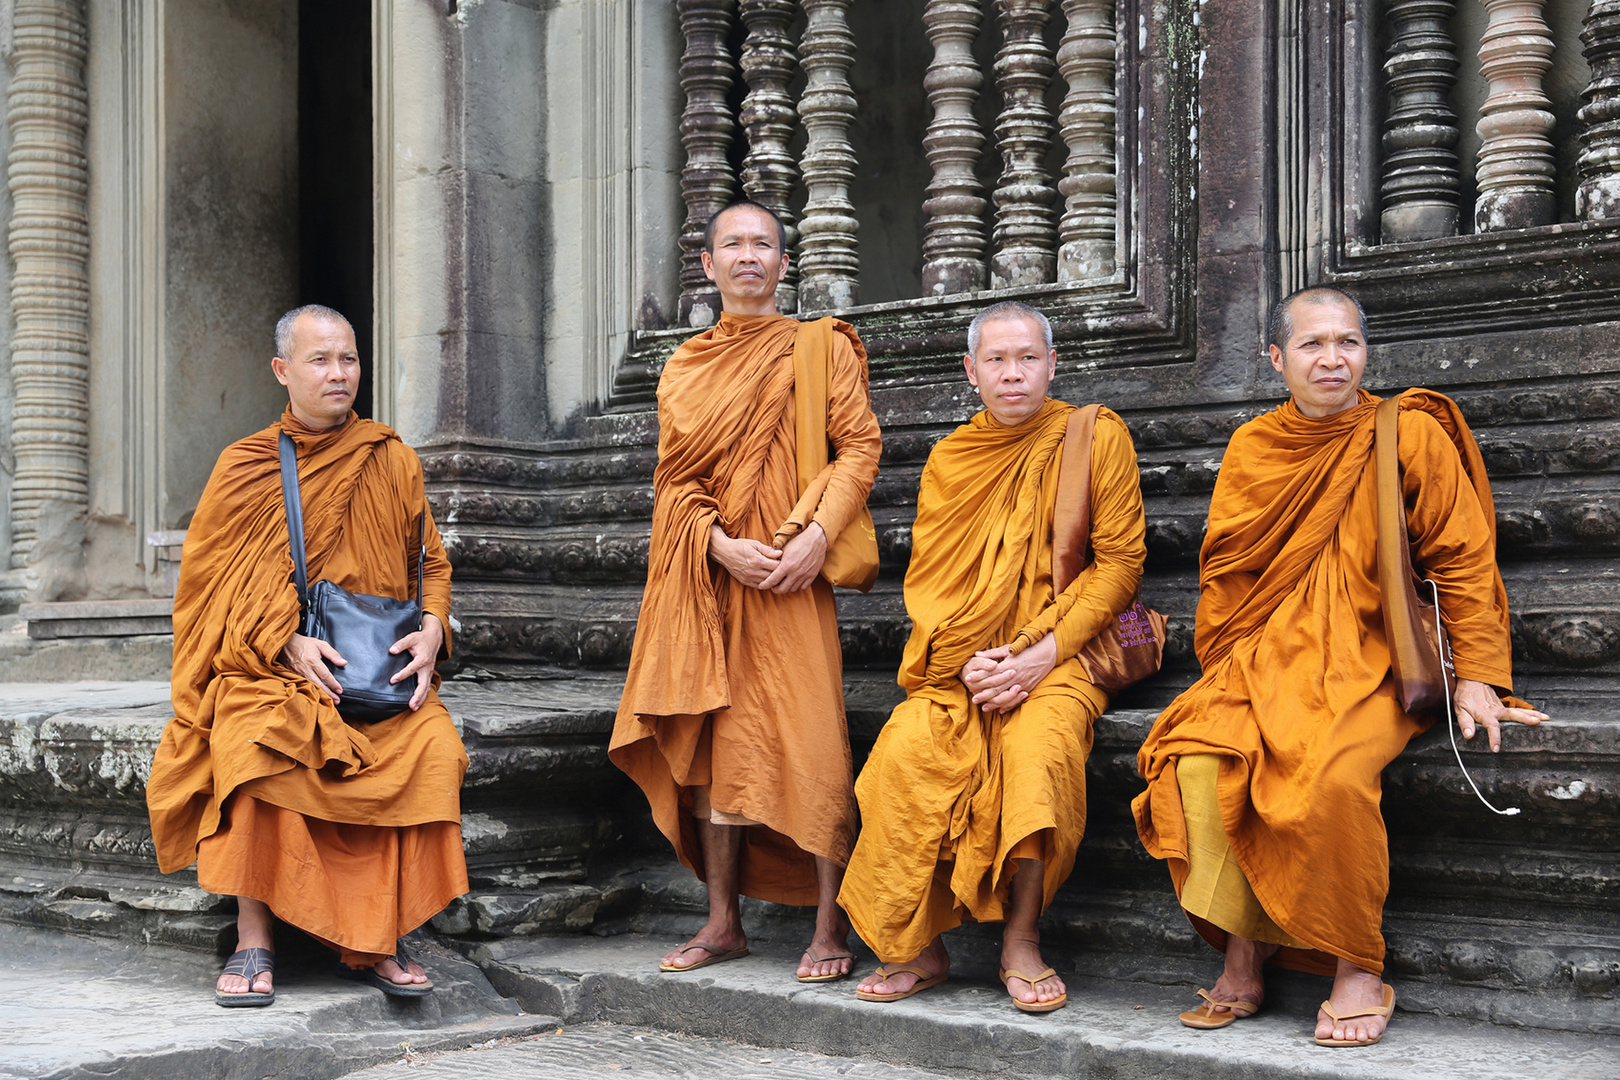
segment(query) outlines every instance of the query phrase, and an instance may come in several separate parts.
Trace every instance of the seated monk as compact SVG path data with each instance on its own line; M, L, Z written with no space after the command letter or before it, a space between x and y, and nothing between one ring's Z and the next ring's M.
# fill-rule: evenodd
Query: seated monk
M238 898L238 948L216 986L216 1001L223 1006L267 1005L274 999L272 914L332 946L350 972L394 996L421 996L433 985L399 940L468 889L460 829L459 792L468 758L439 696L434 663L448 651L450 567L426 504L420 460L389 427L352 415L360 371L353 330L340 313L313 305L289 311L278 323L272 370L290 396L279 422L228 447L219 457L188 530L174 610L173 718L165 730L146 786L153 839L161 871L172 874L195 862L202 889ZM279 466L278 439L285 431L297 446L309 581L330 580L353 592L406 600L414 594L421 541L423 625L389 650L412 658L393 681L415 683L407 710L371 724L350 724L337 711L342 688L332 672L349 663L329 643L303 635Z
M922 475L905 589L906 612L914 624L898 676L907 696L886 723L856 785L863 825L839 898L858 933L886 964L860 983L857 996L870 1001L895 1001L944 981L951 963L940 934L966 920L1005 921L1000 967L1015 1006L1029 1012L1048 1012L1067 1003L1065 985L1040 956L1038 921L1072 867L1086 821L1086 767L1095 719L1107 705L1107 694L1088 682L1076 654L1131 602L1140 581L1145 554L1145 525L1134 446L1122 421L1106 408L1097 416L1090 458L1092 563L1059 593L1054 593L1054 518L1061 452L1074 406L1046 397L1057 360L1048 319L1020 303L996 303L972 321L964 365L986 408L935 446Z
M1317 286L1287 297L1272 314L1270 358L1292 394L1289 402L1237 429L1224 455L1201 552L1195 645L1203 676L1157 719L1138 755L1147 788L1133 803L1141 840L1152 855L1167 861L1181 904L1201 937L1225 954L1225 970L1201 1006L1180 1017L1187 1026L1218 1029L1257 1012L1264 999L1264 963L1333 975L1333 990L1317 1015L1316 1043L1332 1046L1368 1045L1382 1038L1396 995L1381 979L1386 949L1380 931L1388 880L1388 850L1380 803L1380 773L1430 721L1402 710L1394 688L1378 578L1374 418L1378 399L1358 389L1366 361L1366 320L1356 299L1337 289ZM1503 721L1536 724L1546 716L1504 696L1512 681L1506 594L1495 563L1495 512L1480 453L1456 404L1437 393L1411 389L1400 397L1398 449L1413 564L1437 585L1455 657L1455 716L1466 739L1483 725L1495 752Z

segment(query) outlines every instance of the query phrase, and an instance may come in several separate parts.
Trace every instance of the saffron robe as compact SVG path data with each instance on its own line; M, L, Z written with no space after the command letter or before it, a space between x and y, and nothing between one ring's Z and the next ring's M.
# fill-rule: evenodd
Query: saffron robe
M352 591L403 599L414 595L419 513L427 513L423 604L449 632L450 567L426 504L420 461L390 428L356 417L337 428L320 432L301 424L288 409L277 423L228 447L219 458L188 530L176 598L172 696L176 715L165 728L146 790L159 869L168 874L196 862L200 885L211 892L262 899L282 919L338 947L352 963L393 954L396 941L468 889L460 835L459 791L468 758L435 686L419 709L366 725L347 724L322 691L279 659L300 620L279 471L278 434L285 429L297 445L310 581L326 578Z
M1145 554L1145 523L1137 464L1129 433L1116 413L1102 409L1092 438L1090 543L1094 561L1058 596L1053 589L1053 524L1061 451L1072 406L1050 399L1024 424L1008 427L982 411L935 446L923 471L905 590L906 609L913 625L897 679L908 695L885 724L856 785L863 827L838 897L857 932L885 963L912 960L938 934L968 920L1003 920L1014 856L1043 859L1043 911L1068 875L1086 824L1085 767L1092 744L1092 723L1107 705L1106 693L1087 681L1076 658L1080 649L1129 604L1140 582ZM1058 663L1018 708L992 715L974 706L959 673L976 651L1006 644L1018 651L1055 633Z
M716 326L684 342L664 368L658 391L659 449L648 575L626 682L610 744L609 758L642 787L656 822L684 864L703 878L703 858L692 814L694 788L706 787L712 809L761 823L743 831L739 889L746 895L788 904L816 903L815 855L844 865L853 840L852 766L843 703L841 658L832 588L819 576L807 590L781 595L744 586L708 557L711 526L717 522L731 538L751 538L769 546L797 502L793 351L799 323L783 316L742 316L724 313ZM869 402L865 353L852 326L837 322L829 364L827 429L837 458L815 517L831 542L855 519L877 474L882 439Z
M1282 949L1279 964L1331 975L1337 956L1375 973L1383 969L1381 915L1388 888L1388 844L1380 808L1380 773L1430 721L1404 712L1395 699L1378 585L1374 416L1377 399L1362 391L1359 403L1329 418L1308 418L1291 401L1237 429L1224 456L1201 552L1195 644L1203 676L1158 717L1137 757L1147 788L1132 803L1140 836L1150 855L1166 860L1179 895L1186 878L1189 847L1174 762L1182 755L1219 755L1218 803L1231 850L1266 914L1286 935L1312 947ZM1437 583L1459 677L1510 689L1511 661L1506 595L1495 561L1495 514L1482 458L1459 409L1443 395L1416 389L1402 395L1398 434L1408 532L1418 572ZM1196 918L1193 925L1216 948L1224 949L1226 933Z

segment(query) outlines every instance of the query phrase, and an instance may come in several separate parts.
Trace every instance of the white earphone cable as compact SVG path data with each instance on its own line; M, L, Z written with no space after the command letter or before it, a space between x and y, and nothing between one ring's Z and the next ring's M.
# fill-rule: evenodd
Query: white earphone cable
M1518 807L1498 809L1482 794L1469 773L1460 753L1456 735L1456 722L1452 710L1452 692L1451 685L1446 673L1447 667L1442 656L1442 679L1445 686L1445 700L1447 725L1454 753L1465 778L1481 802L1495 814L1506 816L1513 816L1522 813ZM1437 585L1432 579L1426 579L1425 583L1430 587L1434 598L1437 639L1444 646L1443 626L1441 622L1439 597Z

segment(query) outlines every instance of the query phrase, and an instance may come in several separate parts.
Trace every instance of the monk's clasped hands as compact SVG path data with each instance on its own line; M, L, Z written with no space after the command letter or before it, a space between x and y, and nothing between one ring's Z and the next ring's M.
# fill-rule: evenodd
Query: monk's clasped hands
M967 662L959 676L972 695L972 703L988 712L1005 713L1019 706L1056 666L1057 654L1055 637L1049 633L1039 641L1014 655L1008 644L979 651Z
M797 592L809 587L820 573L828 547L826 535L819 523L812 522L805 530L787 542L783 549L775 549L759 541L747 538L733 539L716 523L711 529L709 556L737 580L748 587L784 594Z
M1512 707L1505 705L1495 690L1486 684L1459 678L1453 698L1458 728L1465 739L1472 739L1478 726L1486 727L1491 752L1499 752L1501 744L1501 726L1504 720L1534 726L1548 720L1550 716L1537 710Z

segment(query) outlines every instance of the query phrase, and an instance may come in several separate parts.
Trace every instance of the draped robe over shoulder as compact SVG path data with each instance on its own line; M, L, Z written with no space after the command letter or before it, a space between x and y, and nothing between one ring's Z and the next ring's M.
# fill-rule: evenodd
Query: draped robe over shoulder
M938 934L965 920L1002 921L1009 892L1008 858L1035 837L1044 868L1043 911L1069 873L1085 826L1085 767L1092 743L1092 723L1107 705L1106 693L1087 681L1076 658L1080 649L1129 604L1140 582L1145 554L1145 522L1135 453L1123 421L1106 408L1098 415L1091 456L1091 562L1059 596L1053 591L1053 521L1063 440L1073 406L1049 399L1036 414L1019 426L1004 426L984 410L934 447L923 473L905 590L906 610L913 624L898 676L908 698L893 710L856 785L863 827L839 897L857 932L885 963L912 960ZM1008 643L1018 651L1048 634L1055 633L1059 663L1016 710L993 716L975 707L959 672L976 651Z
M348 959L391 955L396 941L468 889L460 836L459 791L468 759L435 685L420 708L371 724L347 724L323 692L279 659L300 618L279 471L278 433L285 429L297 445L309 580L329 579L351 591L403 599L414 595L418 513L426 513L421 464L388 427L359 417L325 432L305 427L287 411L278 423L230 446L221 454L188 529L176 599L172 695L176 716L165 729L148 784L148 805L160 870L173 873L197 861L200 885L211 892L263 899L278 917L339 947ZM435 526L427 514L423 604L449 632L450 568Z
M770 545L798 501L793 352L799 323L787 317L725 314L715 327L690 339L668 360L658 389L659 449L648 573L627 679L610 746L610 758L642 787L656 822L685 865L704 876L702 852L691 814L695 788L706 788L713 809L764 825L743 830L740 889L747 895L789 904L814 904L817 896L814 855L844 864L853 840L852 767L843 705L841 661L832 588L819 576L807 590L781 595L744 586L708 557L711 526ZM828 434L837 456L815 517L831 542L855 519L877 474L882 439L869 403L865 353L852 326L836 323L828 374Z
M1383 969L1381 914L1388 887L1388 843L1380 810L1380 773L1430 720L1404 713L1395 699L1378 585L1374 418L1377 399L1362 391L1359 403L1329 418L1308 418L1290 402L1238 429L1224 454L1202 550L1195 643L1203 674L1157 720L1139 753L1138 766L1148 785L1133 806L1141 839L1151 855L1167 860L1179 895L1188 874L1188 842L1174 762L1183 755L1219 756L1218 807L1233 854L1266 914L1287 936L1312 947L1282 949L1278 963L1331 974L1337 956L1375 973ZM1414 568L1437 583L1459 677L1510 690L1511 662L1506 595L1495 561L1495 513L1481 455L1458 408L1442 395L1415 389L1402 396L1397 435ZM1226 933L1196 918L1193 924L1216 948L1224 948Z

